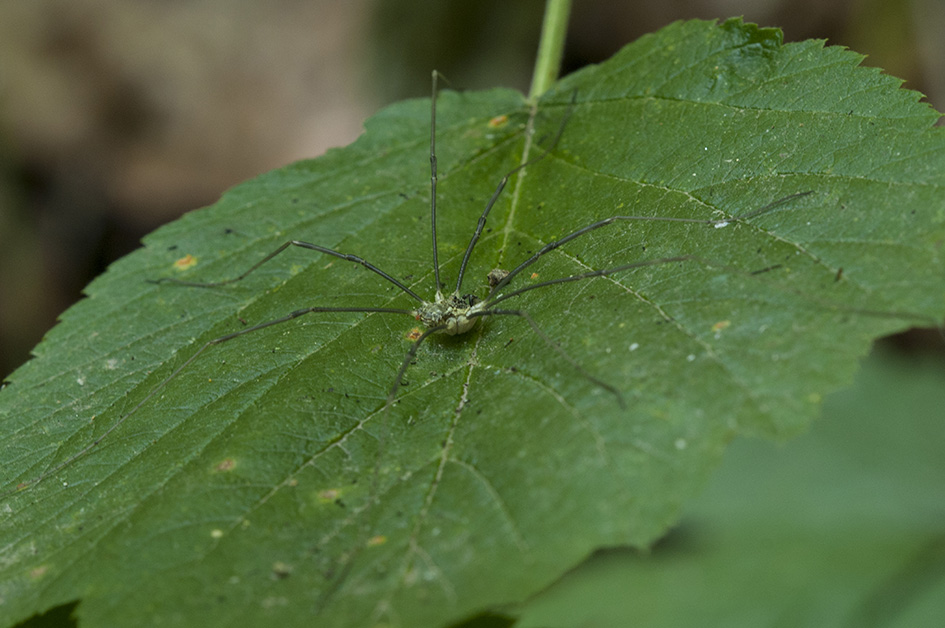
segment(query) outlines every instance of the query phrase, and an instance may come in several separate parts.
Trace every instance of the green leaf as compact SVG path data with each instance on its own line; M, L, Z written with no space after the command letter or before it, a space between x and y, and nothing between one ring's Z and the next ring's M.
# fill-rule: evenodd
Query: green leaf
M640 261L686 255L688 259L530 291L499 305L523 310L588 373L620 389L628 408L569 364L518 316L490 316L470 334L424 342L392 407L384 404L417 322L403 315L315 313L211 347L165 385L161 385L207 341L307 306L415 308L412 298L358 265L293 247L240 282L210 290L145 282L163 276L210 282L236 276L291 237L362 256L432 300L434 287L429 238L429 100L395 104L368 121L366 133L352 146L260 176L230 191L215 205L162 228L87 288L88 299L70 309L0 395L2 486L11 490L0 502L0 611L10 622L75 599L84 625L170 623L202 625L261 624L436 625L527 597L601 545L646 545L662 534L716 466L727 442L738 433L787 436L805 430L825 393L847 384L872 338L917 324L934 324L945 316L945 195L945 142L934 111L878 71L857 67L862 57L812 41L782 46L779 31L733 22L681 22L636 42L604 64L572 74L531 110L517 92L443 93L438 103L438 230L443 281L450 287L476 221L501 176L542 151L571 112L552 154L516 172L494 210L467 272L464 290L484 295L488 270L513 267L543 245L604 217L634 215L708 219L743 215L791 194L810 192L759 216L718 228L704 224L619 220L552 251L516 279L515 286ZM197 264L181 271L174 264L189 254ZM90 451L59 468L104 435Z
M706 492L688 508L679 528L645 555L627 550L597 554L524 607L517 628L610 627L743 626L843 627L847 626L938 627L945 612L945 540L941 523L945 517L942 409L945 405L945 366L940 359L907 359L886 350L870 357L853 387L825 399L824 416L808 434L781 448L763 441L742 439L734 442Z

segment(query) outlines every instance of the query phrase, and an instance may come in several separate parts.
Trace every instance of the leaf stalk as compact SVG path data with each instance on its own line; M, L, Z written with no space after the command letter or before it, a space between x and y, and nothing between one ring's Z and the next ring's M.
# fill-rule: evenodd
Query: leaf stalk
M530 102L534 102L554 84L559 75L571 5L571 0L547 0L537 56L530 90L528 98Z

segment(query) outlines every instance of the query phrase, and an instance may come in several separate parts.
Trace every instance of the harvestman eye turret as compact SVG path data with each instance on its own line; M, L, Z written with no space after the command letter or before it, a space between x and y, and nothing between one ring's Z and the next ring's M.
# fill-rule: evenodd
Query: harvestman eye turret
M139 410L211 347L263 329L284 323L307 314L331 312L410 315L426 328L414 341L403 360L386 397L385 410L394 402L404 376L423 342L433 334L461 335L470 332L481 318L492 316L516 316L524 319L536 334L580 375L613 395L616 403L622 408L626 405L619 389L589 373L563 349L543 332L526 310L497 308L498 304L531 291L559 284L606 276L641 267L688 261L704 261L691 254L640 261L536 283L509 291L504 291L518 275L548 253L586 234L619 221L657 221L695 223L721 227L769 212L789 201L811 193L806 191L789 195L744 215L715 220L649 216L612 216L582 227L561 238L548 243L510 271L495 269L488 275L489 293L483 298L461 292L467 267L492 209L511 177L528 166L534 166L554 151L575 108L576 94L572 98L552 140L536 157L526 159L503 176L481 214L461 262L454 290L445 296L442 291L437 242L437 187L436 128L437 72L433 72L432 83L430 148L431 180L430 206L433 266L436 285L434 300L428 302L399 280L361 257L299 240L288 240L237 277L217 282L193 282L170 278L149 280L153 283L165 283L204 288L219 287L240 281L290 247L307 249L360 265L380 276L419 303L415 309L376 307L308 307L296 310L282 317L260 323L208 341L156 386L136 405L80 451L39 476L20 484L17 489L28 487L59 471L90 451Z

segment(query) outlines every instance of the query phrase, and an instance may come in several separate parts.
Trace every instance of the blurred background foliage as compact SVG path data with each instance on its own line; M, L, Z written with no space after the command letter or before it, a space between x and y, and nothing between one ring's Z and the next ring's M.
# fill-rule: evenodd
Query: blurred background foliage
M945 362L932 355L906 356L885 347L866 360L853 387L826 397L822 417L807 433L782 445L755 439L736 439L703 494L686 506L682 522L646 553L624 548L604 548L517 610L515 628L621 628L673 628L684 626L827 628L939 628L945 615L945 459L942 455Z
M268 3L198 0L167 2L122 2L118 0L7 0L0 3L0 378L19 366L62 310L81 297L81 288L118 257L136 248L142 235L185 212L214 202L223 190L258 173L347 144L360 133L362 121L385 103L429 93L429 70L440 69L458 89L510 86L527 91L545 1L459 0L279 0ZM563 72L606 59L627 42L677 19L744 16L745 20L782 27L787 41L821 37L869 55L866 63L908 80L906 86L923 92L937 109L945 108L945 40L938 34L945 21L945 3L937 0L686 0L659 3L627 0L575 0Z

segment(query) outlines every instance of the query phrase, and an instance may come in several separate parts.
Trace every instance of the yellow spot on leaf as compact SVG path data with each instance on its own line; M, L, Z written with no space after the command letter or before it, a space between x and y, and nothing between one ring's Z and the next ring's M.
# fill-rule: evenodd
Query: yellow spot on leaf
M488 123L489 126L493 128L497 128L505 125L508 121L508 116L503 114L495 117L491 119Z
M341 497L341 491L337 489L326 489L318 492L318 497L320 501L325 502L334 502Z
M177 270L181 271L192 267L197 264L197 258L189 254L188 254L174 262L174 266Z
M235 468L236 464L234 460L230 458L226 458L215 466L216 471L224 472L233 470Z
M727 328L731 325L731 321L727 320L723 320L716 323L712 326L712 330L717 334Z
M386 536L382 535L378 535L368 539L367 544L368 547L372 547L382 545L387 542Z
M48 570L48 566L43 565L32 569L29 573L30 578L35 580L41 578Z
M420 329L415 327L406 336L408 340L415 341L420 337L422 333Z

